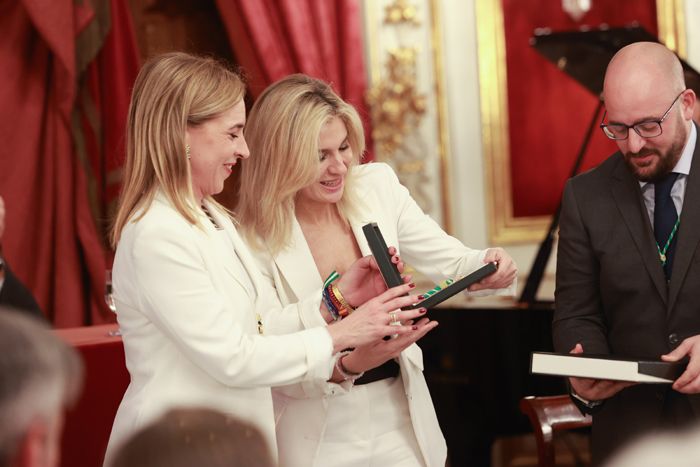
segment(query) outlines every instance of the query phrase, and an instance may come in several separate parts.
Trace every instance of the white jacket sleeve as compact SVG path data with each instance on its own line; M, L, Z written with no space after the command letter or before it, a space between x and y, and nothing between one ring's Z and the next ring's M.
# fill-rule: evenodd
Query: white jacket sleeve
M388 165L383 163L373 163L375 173L371 178L381 192L381 197L387 200L386 206L395 212L396 229L400 254L404 261L436 282L440 282L447 278L462 277L481 267L487 250L478 250L467 247L459 240L449 235L429 216L424 213L405 187L401 185L396 175ZM467 292L471 295L484 295L493 294L514 295L516 283L505 289Z

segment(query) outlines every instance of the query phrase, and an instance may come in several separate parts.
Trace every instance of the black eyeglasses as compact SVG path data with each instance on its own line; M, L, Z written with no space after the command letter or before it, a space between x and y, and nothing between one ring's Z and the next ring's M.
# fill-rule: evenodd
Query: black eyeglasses
M680 97L687 90L683 90L674 100L667 110L659 120L654 119L644 121L631 125L626 125L621 123L605 124L604 122L607 111L604 114L601 122L600 127L608 138L615 140L624 140L628 138L628 133L630 128L634 130L641 138L653 138L662 135L662 124L669 114L671 110Z

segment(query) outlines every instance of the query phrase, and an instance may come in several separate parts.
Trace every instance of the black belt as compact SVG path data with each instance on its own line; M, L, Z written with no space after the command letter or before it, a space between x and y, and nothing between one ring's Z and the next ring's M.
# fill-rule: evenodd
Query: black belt
M363 376L354 381L354 385L362 385L367 384L381 380L398 376L400 369L400 365L393 359L391 359L379 366L365 372Z

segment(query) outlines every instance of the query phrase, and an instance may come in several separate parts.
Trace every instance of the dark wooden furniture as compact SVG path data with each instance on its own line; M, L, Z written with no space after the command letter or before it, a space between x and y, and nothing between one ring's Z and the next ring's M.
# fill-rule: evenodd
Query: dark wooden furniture
M539 463L539 467L552 467L556 465L555 460L554 437L557 432L588 427L592 425L592 418L588 415L583 415L574 404L568 395L559 395L544 397L535 397L531 396L523 398L520 402L520 408L530 419L536 439Z

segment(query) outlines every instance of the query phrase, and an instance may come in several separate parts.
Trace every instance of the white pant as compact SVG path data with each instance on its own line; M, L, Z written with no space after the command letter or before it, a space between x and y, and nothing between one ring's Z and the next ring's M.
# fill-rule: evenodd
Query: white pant
M352 467L425 467L415 437L402 380L400 376L364 385L356 386L347 394L329 398L325 435L321 441L315 466Z

